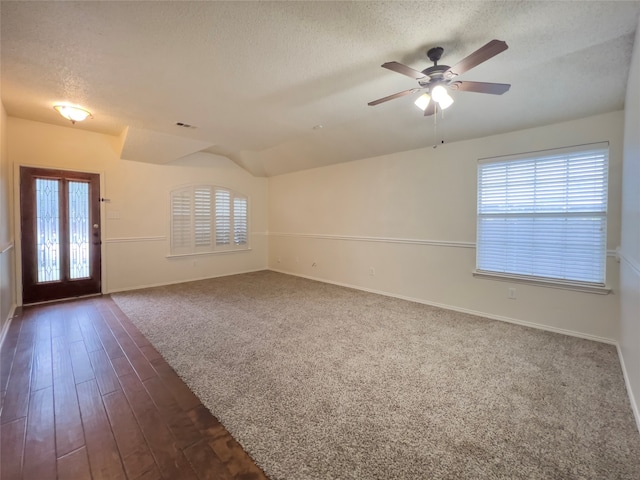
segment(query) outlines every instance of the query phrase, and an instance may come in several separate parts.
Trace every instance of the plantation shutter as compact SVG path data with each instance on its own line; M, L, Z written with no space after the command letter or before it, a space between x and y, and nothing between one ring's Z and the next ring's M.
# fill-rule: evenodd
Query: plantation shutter
M248 250L248 198L231 190L210 185L199 185L180 188L172 191L170 195L170 204L171 220L170 233L171 237L170 250L171 255L186 255L219 251L240 250Z
M194 187L194 225L195 247L196 251L201 250L209 250L212 245L212 208L211 204L212 196L212 191L211 187Z
M171 192L171 251L174 253L187 253L191 251L192 247L192 231L191 226L192 222L191 199L191 189L182 189Z
M231 195L229 191L225 190L216 190L215 195L215 223L216 245L219 246L230 245L231 225Z
M247 216L247 199L242 197L235 197L234 200L233 214L234 222L234 245L247 245L247 225L248 221Z
M605 284L608 169L608 143L543 152L522 156L480 161L478 171L477 270L601 285Z

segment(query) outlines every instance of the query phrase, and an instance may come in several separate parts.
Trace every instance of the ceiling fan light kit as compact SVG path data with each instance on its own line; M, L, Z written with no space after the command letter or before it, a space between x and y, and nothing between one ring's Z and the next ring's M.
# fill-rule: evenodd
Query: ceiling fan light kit
M454 101L452 97L447 94L443 98L442 97L438 103L438 104L441 109L445 109L452 105Z
M432 89L431 87L431 95L434 101L440 102L442 100L446 97L448 96L448 95L445 88L441 85L440 84L436 84Z
M417 98L414 104L423 111L427 111L426 110L432 100L437 103L439 108L443 110L451 106L454 102L453 98L445 91L443 86L439 86L435 89L436 91L435 95L432 91L432 96L426 93ZM438 93L437 88L439 87L445 93Z
M431 100L430 94L426 93L417 98L414 103L417 107L424 111L428 106Z
M482 47L466 57L452 67L437 64L445 50L441 47L434 47L427 52L427 56L435 64L420 72L395 61L383 63L382 67L410 77L417 80L419 87L396 93L368 103L369 106L374 106L387 101L424 90L428 90L413 103L423 110L425 116L433 115L438 109L442 110L447 108L453 104L454 100L449 94L448 90L464 91L497 95L501 95L510 89L510 85L486 82L460 81L455 78L509 48L506 42L494 39Z

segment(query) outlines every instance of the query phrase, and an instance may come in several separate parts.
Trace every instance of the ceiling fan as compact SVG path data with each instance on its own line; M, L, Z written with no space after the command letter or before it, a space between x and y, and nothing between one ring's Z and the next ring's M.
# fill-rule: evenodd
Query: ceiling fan
M410 77L418 81L419 87L396 93L368 103L369 106L374 106L387 101L424 90L428 91L416 100L415 104L424 111L425 116L433 115L438 108L443 109L447 108L454 102L446 89L497 95L501 95L509 90L511 84L467 81L459 81L455 78L509 48L506 42L494 39L459 62L452 67L445 65L437 65L444 51L442 47L431 48L427 53L428 58L435 64L421 71L415 70L403 64L394 61L381 64L382 67Z

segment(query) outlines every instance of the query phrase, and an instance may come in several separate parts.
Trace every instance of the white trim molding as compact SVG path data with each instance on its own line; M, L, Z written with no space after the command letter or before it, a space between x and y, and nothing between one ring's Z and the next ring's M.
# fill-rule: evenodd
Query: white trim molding
M103 243L122 243L143 242L147 242L166 241L168 237L166 236L141 236L137 237L114 237L105 239ZM252 232L251 235L260 236L264 236L268 235L268 232ZM180 256L179 254L174 256Z
M626 388L629 398L632 410L638 431L640 432L640 412L639 407L632 390L627 371L624 359L621 348L619 343L616 343L617 350L620 363Z
M452 241L442 240L413 239L386 237L350 236L342 235L320 234L287 233L283 232L269 232L267 235L277 237L284 237L305 238L331 240L352 241L382 243L407 244L415 245L438 246L444 247L467 248L475 248L475 242Z
M15 312L18 306L14 303L11 308L5 321L2 329L0 332L0 347L2 347L8 333L10 326L15 315Z
M162 282L137 286L119 288L103 293L106 295L122 292L165 286L190 282L206 280L229 276L269 270L266 268L259 268L257 269L252 269L229 273L225 273L187 279L182 279L174 281Z
M617 345L618 354L622 370L626 388L638 430L640 433L640 408L639 399L635 397L632 389L622 351L620 344ZM624 249L618 249L618 258L630 268L636 276L640 277L640 264L634 259L626 255Z
M232 254L236 253L249 252L253 250L250 248L244 248L240 249L223 250L204 252L199 252L180 254L168 254L164 257L170 259L176 258L195 257L203 256L220 255Z
M626 255L624 251L620 249L617 253L620 260L625 262L628 265L635 271L636 275L640 276L640 263L630 257Z
M11 241L9 243L0 249L0 254L4 254L14 248L14 243L15 242Z
M315 233L309 234L303 233L281 232L263 232L253 234L258 235L266 235L274 237L280 237L303 238L331 240L352 241L379 243L418 245L461 248L476 249L476 242L472 242L449 240L416 239L387 237L357 236L326 234L319 234ZM607 250L607 256L617 258L618 254L617 250Z
M474 270L472 275L477 278L526 284L552 288L576 291L595 294L606 295L611 293L611 289L603 285L593 285L584 283L559 280L538 278L497 272L491 272Z
M164 241L168 240L166 236L146 236L144 237L131 237L109 238L104 240L105 243L119 243L140 242L147 242Z
M542 330L595 341L602 343L613 345L617 345L617 342L613 339L608 338L540 324L503 316L492 314L485 312L462 308L442 303L432 302L417 298L394 294L387 292L346 283L333 281L322 278L305 275L272 268L269 268L270 271L305 278L312 280L368 292L385 296L409 301L467 314L478 316L489 319L496 320Z

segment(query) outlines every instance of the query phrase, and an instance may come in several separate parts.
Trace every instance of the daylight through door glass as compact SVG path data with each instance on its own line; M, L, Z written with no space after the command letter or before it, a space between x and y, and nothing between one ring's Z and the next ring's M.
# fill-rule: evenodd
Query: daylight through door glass
M60 256L59 233L60 220L59 211L59 180L45 179L36 179L36 207L37 241L37 281L41 283L55 281L59 281L61 276L60 267Z
M69 206L68 211L69 219L69 259L70 279L90 278L89 255L90 223L89 214L89 184L85 182L77 182L69 181L68 186L68 190Z

